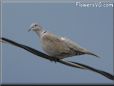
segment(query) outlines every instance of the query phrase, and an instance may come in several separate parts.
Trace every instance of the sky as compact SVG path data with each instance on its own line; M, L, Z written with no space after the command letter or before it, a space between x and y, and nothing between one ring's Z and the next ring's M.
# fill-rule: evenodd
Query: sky
M40 40L37 35L33 32L28 32L30 25L34 22L41 24L45 30L53 33L57 35L69 38L74 41L78 43L81 46L90 50L100 56L102 58L97 58L93 56L86 55L70 57L64 59L71 61L79 62L107 72L113 74L114 74L113 69L113 8L111 7L80 7L75 5L77 4L73 3L63 3L65 2L59 3L25 3L15 3L11 2L13 3L2 3L2 36L23 44L27 45L40 51L44 52L42 49L41 45ZM6 44L3 44L2 47L2 79L2 83L13 83L26 84L24 83L31 84L109 84L113 83L112 81L101 75L90 71L86 71L79 69L66 66L62 64L49 61L40 57L34 55L20 48L18 48L14 46Z

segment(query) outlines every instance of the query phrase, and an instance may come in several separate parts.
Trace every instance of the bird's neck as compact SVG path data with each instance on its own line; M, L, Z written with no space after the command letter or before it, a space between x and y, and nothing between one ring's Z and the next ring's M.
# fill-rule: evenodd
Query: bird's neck
M41 38L44 34L46 31L42 30L40 31L35 31L36 34Z

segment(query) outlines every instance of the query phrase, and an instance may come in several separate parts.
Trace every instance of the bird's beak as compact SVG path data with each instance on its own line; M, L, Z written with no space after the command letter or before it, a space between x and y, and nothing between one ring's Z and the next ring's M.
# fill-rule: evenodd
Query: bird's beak
M28 31L29 33L31 31L31 27Z

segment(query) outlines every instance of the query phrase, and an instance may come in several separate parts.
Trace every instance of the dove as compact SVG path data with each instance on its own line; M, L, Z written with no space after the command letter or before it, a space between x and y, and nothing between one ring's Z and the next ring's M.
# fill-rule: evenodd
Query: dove
M1 37L0 39L0 43L3 43L10 44L23 49L35 55L49 60L52 61L58 62L65 65L72 67L81 69L88 70L98 73L106 77L111 80L114 80L114 75L111 74L102 70L97 69L87 65L83 64L77 62L64 60L65 57L68 57L77 55L81 55L85 54L92 55L98 57L97 55L92 53L86 49L81 47L76 43L72 41L69 39L55 35L42 29L42 27L37 24L36 25L32 24L30 29L28 30L30 31L32 30L36 32L38 36L39 36L42 43L43 48L46 53L48 53L48 55L37 50L33 48L23 44L19 43L16 42L7 38ZM49 52L47 51L52 51L52 50L55 52ZM50 44L49 45L48 43L52 43ZM46 43L45 43L42 42L47 42ZM84 52L82 53L79 52ZM46 44L47 43L47 44L46 46ZM77 54L78 53L80 54Z
M30 26L29 30L27 31L33 31L38 35L42 45L43 50L44 50L47 55L52 56L59 59L63 59L67 57L69 57L81 55L87 54L88 55L92 55L96 57L100 57L99 56L95 54L84 48L83 48L77 43L67 38L60 36L58 36L54 34L43 29L43 28L40 24L36 23L32 23Z

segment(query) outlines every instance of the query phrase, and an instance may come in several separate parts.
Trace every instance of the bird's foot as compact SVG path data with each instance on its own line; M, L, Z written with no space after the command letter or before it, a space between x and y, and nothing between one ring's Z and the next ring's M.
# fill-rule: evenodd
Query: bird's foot
M55 63L59 61L59 59L55 57L53 57L49 60L54 62L55 62Z

